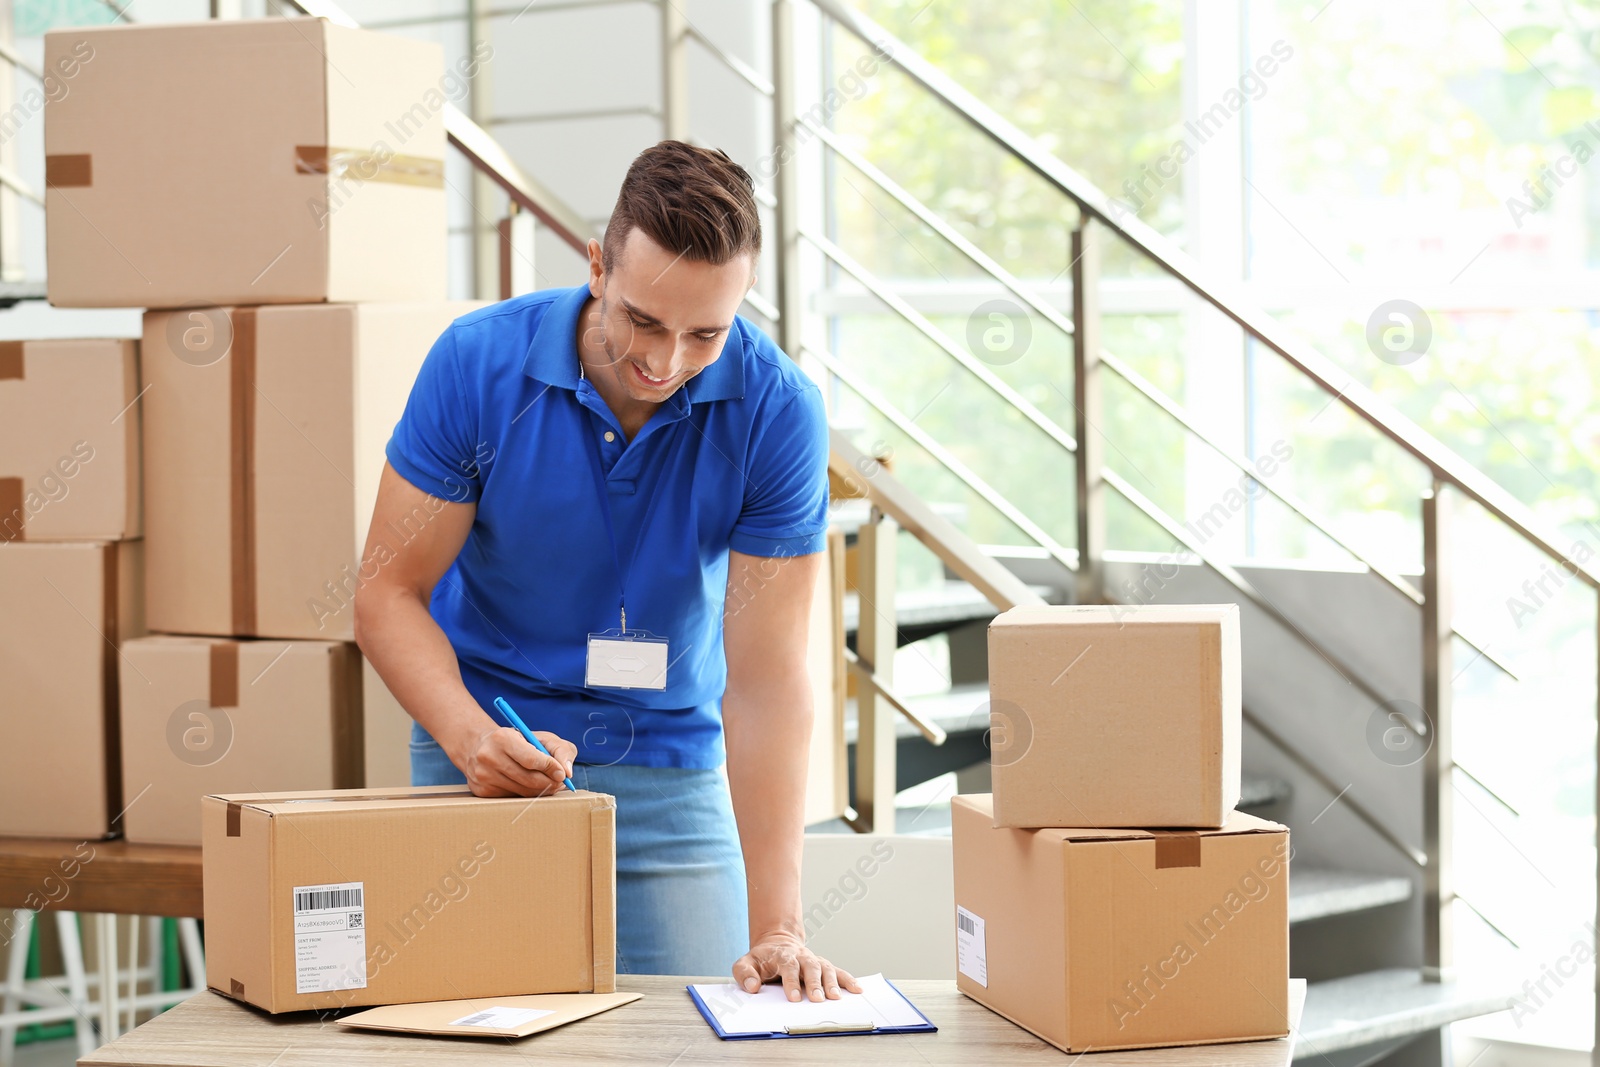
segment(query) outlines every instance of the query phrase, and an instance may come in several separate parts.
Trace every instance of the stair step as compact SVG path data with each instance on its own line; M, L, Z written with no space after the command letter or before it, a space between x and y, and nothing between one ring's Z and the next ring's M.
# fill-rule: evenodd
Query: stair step
M984 595L968 582L956 579L943 581L938 587L897 591L895 598L897 627L903 630L931 630L944 629L967 622L992 619L998 611ZM859 598L855 592L847 592L843 604L844 627L847 633L856 633L859 621ZM1029 588L1045 600L1059 600L1060 591L1048 585L1034 585Z
M1411 899L1414 884L1408 878L1310 867L1296 866L1292 868L1289 913L1291 924L1374 908Z
M1408 969L1387 969L1311 983L1296 1045L1296 1061L1311 1060L1338 1051L1411 1037L1457 1021L1509 1009L1513 991L1484 981L1464 979L1445 983L1425 983L1419 971Z

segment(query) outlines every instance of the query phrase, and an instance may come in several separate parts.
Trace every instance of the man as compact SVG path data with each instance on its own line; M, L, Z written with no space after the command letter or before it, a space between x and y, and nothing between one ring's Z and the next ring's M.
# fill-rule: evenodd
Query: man
M728 967L744 989L780 978L790 1000L835 998L856 980L805 947L799 891L803 796L813 703L804 660L810 605L826 531L828 431L820 392L767 337L735 313L754 281L761 234L750 176L724 154L669 140L643 152L629 168L602 244L589 241L589 286L510 299L458 319L432 348L389 445L365 558L372 558L388 528L422 528L356 595L356 634L361 647L415 723L411 751L414 784L466 783L477 796L538 796L563 787L563 780L617 796L618 972L709 974ZM542 755L494 708L503 696L550 751Z

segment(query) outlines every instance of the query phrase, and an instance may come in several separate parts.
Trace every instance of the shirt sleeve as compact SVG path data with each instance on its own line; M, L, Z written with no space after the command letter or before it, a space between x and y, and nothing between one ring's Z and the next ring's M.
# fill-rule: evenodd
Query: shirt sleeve
M751 452L742 510L730 537L730 549L757 557L783 557L807 555L825 550L829 500L827 469L829 453L828 424L820 391L812 384L793 396L768 423Z
M401 418L385 448L389 464L408 482L424 492L451 502L476 503L481 493L475 409L461 371L455 328L450 327L435 341L415 380Z

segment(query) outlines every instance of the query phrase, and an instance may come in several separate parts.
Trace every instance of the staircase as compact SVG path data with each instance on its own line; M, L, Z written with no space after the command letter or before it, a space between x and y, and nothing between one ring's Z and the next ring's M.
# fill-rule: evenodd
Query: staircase
M1448 1064L1443 1026L1506 1008L1514 984L1504 976L1457 972L1452 955L1452 919L1468 902L1451 880L1452 805L1462 780L1493 794L1491 768L1460 767L1451 748L1451 680L1472 670L1512 677L1487 644L1459 631L1450 605L1452 505L1481 507L1515 538L1600 590L1600 575L1565 558L1564 541L1499 486L1338 371L1328 360L1188 258L944 73L841 0L773 0L770 72L721 50L669 0L659 5L662 70L659 116L664 136L690 135L687 49L696 45L774 117L775 142L763 158L793 161L757 175L775 262L744 309L826 386L836 410L833 468L840 499L834 517L855 549L858 578L844 608L857 692L846 713L852 809L814 832L865 830L948 836L949 810L930 785L953 771L962 792L987 788L985 626L998 610L1025 602L1239 602L1242 610L1246 675L1245 809L1290 824L1297 853L1291 881L1291 971L1312 981L1296 1056L1333 1067ZM1381 563L1100 343L1100 259L1113 243L1241 331L1422 472L1422 574L1402 574ZM853 40L1057 194L1077 220L1072 236L1069 309L1012 273L860 152L805 95L800 69L816 28ZM1054 329L1071 344L1072 395L1041 403L936 325L902 289L864 266L799 191L802 167L846 168L962 256L1041 329ZM1277 566L1231 558L1119 473L1115 444L1099 434L1109 382L1150 406L1164 422L1348 554L1348 568ZM1004 457L986 453L981 427L960 438L934 435L872 376L872 352L839 347L823 309L838 299L873 301L910 330L947 371L995 399L1015 425L1059 463L1060 482L1047 493L1005 492ZM579 249L597 226L555 196L472 118L450 106L446 125L453 143L519 216L537 218L542 240ZM910 697L895 691L893 652L931 644L949 650L940 691ZM1426 752L1408 763L1383 758L1366 730L1375 710L1394 708L1403 739ZM1111 502L1175 546L1170 552L1136 551L1107 536ZM936 580L896 590L896 543L937 560ZM527 228L503 223L502 295L511 295L514 261L533 252ZM333 2L295 0L282 6L353 25ZM14 282L0 303L42 295L37 283ZM1027 544L978 544L999 523ZM923 803L896 806L903 790L921 791ZM879 463L889 451L916 463Z

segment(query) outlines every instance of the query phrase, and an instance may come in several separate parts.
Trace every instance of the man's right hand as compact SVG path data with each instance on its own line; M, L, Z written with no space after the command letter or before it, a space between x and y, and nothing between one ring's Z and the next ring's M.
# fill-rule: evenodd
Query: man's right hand
M473 795L484 797L526 797L541 796L565 789L564 779L570 776L577 749L574 744L549 732L535 731L535 735L550 751L550 756L541 753L514 729L509 727L492 727L469 739L459 754L452 754L454 761L466 777Z

